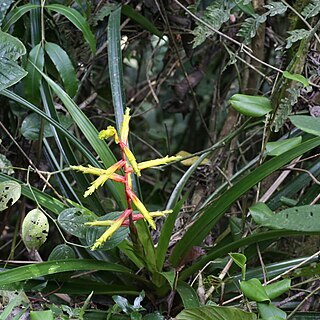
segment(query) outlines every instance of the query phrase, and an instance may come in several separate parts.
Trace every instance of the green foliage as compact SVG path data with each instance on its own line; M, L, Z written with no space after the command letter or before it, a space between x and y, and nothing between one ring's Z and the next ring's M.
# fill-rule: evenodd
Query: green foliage
M294 43L301 40L306 38L309 36L310 32L309 30L303 29L299 29L290 31L287 32L291 35L285 40L287 41L286 48L287 49L291 48Z
M256 117L260 117L265 115L271 111L272 109L271 104L269 99L265 97L252 96L241 94L234 94L229 100L230 103L232 107L240 113L245 115L247 116Z
M239 31L237 35L243 38L244 45L245 44L249 44L251 43L251 39L255 36L260 25L266 21L266 16L264 15L259 15L255 14L251 17L246 18L244 22L243 22Z
M225 9L222 1L218 1L218 2L211 5L207 7L202 16L202 20L211 25L214 29L219 30L225 22L229 20L230 11ZM204 25L200 23L192 32L195 37L193 45L194 48L198 46L203 43L206 39L214 34L213 32Z
M290 138L288 139L275 142L268 142L266 145L266 151L268 155L272 156L276 156L280 155L285 152L301 144L302 140L302 137L297 137L295 138Z
M320 123L320 119L309 116L305 116L301 115L302 116L293 116L289 117L291 122L298 128L303 131L311 134L319 136L320 135L320 131L319 127Z
M309 4L303 9L301 14L307 19L311 17L313 17L319 14L320 12L320 4L319 0L311 0Z
M6 209L10 206L14 204L20 198L21 194L21 185L16 182L15 182L8 180L9 181L0 182L0 211L2 211Z
M287 71L284 71L283 74L284 77L288 79L289 79L302 83L304 87L308 87L309 85L309 83L307 79L303 76L299 74L292 74Z
M284 4L281 2L271 2L264 6L264 7L268 9L268 10L265 15L274 16L278 15L283 14L287 11L288 7Z
M23 221L22 226L22 239L26 247L30 250L38 250L42 244L46 241L48 235L49 229L49 225L48 220L45 214L39 209L33 209L27 214Z
M21 41L14 37L9 34L0 31L0 77L0 91L11 86L15 84L27 75L27 72L18 65L16 61L27 52L24 45Z

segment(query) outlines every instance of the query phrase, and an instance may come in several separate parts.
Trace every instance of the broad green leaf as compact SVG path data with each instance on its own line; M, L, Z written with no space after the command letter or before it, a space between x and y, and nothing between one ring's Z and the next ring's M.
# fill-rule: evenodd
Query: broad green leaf
M255 212L251 212L252 217L256 223L262 226L271 228L272 229L283 229L300 231L309 232L320 232L320 205L308 205L304 206L289 208L272 215L265 215L262 213L257 211Z
M57 4L49 4L51 5L46 5L45 8L56 12L64 16L72 23L82 32L85 39L89 45L91 50L94 55L96 51L96 41L94 36L87 21L86 20L78 11L72 8L63 5Z
M284 77L288 79L296 81L302 83L304 87L308 87L309 86L309 82L308 81L303 75L299 74L291 74L290 72L286 71L284 71L283 74Z
M7 11L11 5L14 1L15 0L4 0L6 1L1 1L0 4L0 27L1 25L3 20L5 16Z
M285 312L280 309L276 307L271 303L257 303L258 310L262 320L270 320L287 319L287 316Z
M301 144L302 140L302 138L300 135L299 137L291 138L284 140L273 142L268 142L266 146L266 151L268 155L273 156L277 156Z
M265 97L259 96L253 96L241 94L234 94L229 100L230 103L232 107L240 113L247 116L255 117L259 117L263 116L272 111L271 103L269 99Z
M9 34L0 31L0 91L15 84L28 74L27 72L19 66L16 62L18 58L26 53L26 50L22 42Z
M33 103L38 104L40 99L40 87L42 75L34 68L35 64L39 70L43 71L44 61L44 51L40 43L30 51L29 55L29 59L26 68L26 70L28 73L24 80L24 87L25 93L29 100Z
M264 203L260 202L258 202L251 207L250 206L249 211L252 216L252 217L256 217L253 220L258 219L261 221L265 221L269 219L270 218L272 218L273 214L272 210Z
M112 236L103 246L98 249L101 250L109 250L115 247L125 239L127 238L129 232L129 228L127 227L120 227ZM92 246L99 237L106 231L108 227L103 227L91 226L86 229L86 239L87 245ZM113 220L117 219L122 212L112 212L100 217L97 219L98 221L109 220Z
M54 320L54 315L52 311L51 310L47 310L45 311L30 311L30 320Z
M206 207L206 209L202 214L192 225L176 245L170 257L170 261L173 266L177 266L190 250L194 246L199 245L203 240L211 231L213 227L236 200L248 191L257 183L265 178L269 175L300 155L319 146L320 144L320 138L313 138L303 143L297 147L266 162L241 179L226 191L216 200ZM201 263L195 263L193 267L198 267L205 261L207 257L205 259L201 259ZM188 272L193 269L188 268ZM186 275L187 271L183 274Z
M186 309L179 313L176 317L177 320L229 320L233 319L240 320L255 320L257 316L253 313L249 313L241 310L242 309L232 307L210 306L200 306L202 307Z
M298 115L296 116L290 116L289 118L293 125L305 132L315 135L320 136L320 118L303 115Z
M57 260L63 260L74 259L76 258L76 254L72 247L65 244L62 244L58 245L53 249L48 258L48 261Z
M240 286L241 290L245 296L249 299L257 302L261 302L270 301L265 289L259 280L255 278L254 278L247 281L242 281L240 282Z
M41 125L42 125L40 116L34 113L28 115L22 122L20 131L23 136L27 139L32 140L39 140L40 136L41 129ZM44 121L43 122L44 129L43 132L43 137L47 138L52 136L52 131L48 122Z
M64 85L65 90L72 98L76 94L78 87L78 81L75 70L69 57L67 53L58 45L50 42L45 42L45 50L48 55L54 64L59 73Z
M122 14L126 15L128 17L139 24L146 30L155 35L161 38L162 36L162 34L153 23L138 12L128 5L123 5L121 9Z
M5 18L3 22L2 30L5 32L7 32L10 27L23 16L28 12L33 9L39 8L40 7L39 5L31 4L26 4L15 8L8 13Z
M22 239L26 247L31 250L38 250L42 244L46 241L49 230L49 225L48 220L45 214L39 209L32 209L26 216L23 221L22 226Z
M6 158L5 155L1 154L0 155L0 172L3 172L4 174L11 175L15 172L14 171L12 168L12 164L11 161Z
M182 301L184 308L187 308L185 309L200 307L199 297L193 287L186 283L181 281L178 281L177 287L176 289Z
M229 253L229 255L232 259L241 269L245 267L247 259L246 256L240 253Z
M161 275L167 280L170 285L171 289L174 289L176 276L176 272L174 271L168 271L164 272L160 272Z
M20 198L21 194L21 187L19 183L13 181L7 180L8 181L1 182L0 185L0 211L2 211L6 209L10 206L12 205Z
M0 287L4 285L26 280L37 278L43 276L55 274L63 272L73 271L94 270L102 270L106 271L122 273L131 274L131 270L119 264L115 264L104 261L89 260L75 259L65 260L52 261L28 265L1 272L0 275Z
M290 290L291 286L291 279L284 279L268 285L264 287L267 294L270 299L272 300L276 298L282 294Z
M87 210L82 209L78 208L70 208L64 210L59 214L58 218L58 222L59 224L66 232L79 238L85 238L86 236L86 231L87 231L89 227L84 225L87 222L94 221L96 217L93 213L91 213Z

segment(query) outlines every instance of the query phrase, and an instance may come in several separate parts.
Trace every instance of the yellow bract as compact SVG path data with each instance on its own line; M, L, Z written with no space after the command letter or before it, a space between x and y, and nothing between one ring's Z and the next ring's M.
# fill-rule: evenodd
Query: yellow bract
M135 157L129 148L125 146L123 149L124 152L127 158L127 159L132 167L133 170L137 176L141 176L140 170L139 170L137 162Z
M142 162L138 163L138 168L141 170L148 168L157 166L167 164L167 163L181 159L181 157L179 156L170 156L172 157L167 156L166 157L152 160Z
M125 215L123 218L120 218L114 221L114 222L104 233L100 238L98 238L92 247L91 250L94 250L100 247L116 232L121 226L125 219Z
M121 127L120 138L123 143L127 144L129 129L129 124L130 118L131 118L129 114L130 114L130 109L128 108L127 107L123 118L122 126Z
M152 218L149 212L144 205L137 197L135 194L132 194L131 198L136 207L147 221L148 221L149 225L154 229L156 229L156 227L155 223Z
M117 144L119 143L119 139L118 134L116 130L113 126L108 126L106 130L104 130L100 131L99 135L99 139L104 140L102 139L106 139L110 137L114 137L114 139Z

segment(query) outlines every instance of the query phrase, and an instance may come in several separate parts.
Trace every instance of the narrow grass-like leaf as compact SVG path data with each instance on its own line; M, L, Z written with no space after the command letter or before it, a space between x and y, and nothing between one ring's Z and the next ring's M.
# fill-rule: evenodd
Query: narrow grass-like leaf
M39 8L40 7L39 5L31 4L26 4L15 8L8 13L5 18L3 22L2 31L7 32L10 27L24 15L28 12L33 9Z
M40 263L23 266L15 268L10 270L4 271L0 273L0 286L16 282L32 279L43 276L55 274L63 272L73 271L94 270L100 271L101 270L119 273L131 274L131 270L119 264L115 264L104 261L86 260L72 259L70 260L59 260Z
M29 101L35 104L39 102L40 96L40 85L42 76L37 71L34 67L35 64L39 70L43 71L44 61L44 51L40 43L39 43L30 51L29 55L29 59L26 68L28 74L24 80L24 87L25 93Z
M139 24L146 30L155 35L161 38L162 36L162 34L153 23L138 12L128 5L123 5L121 10L122 14L126 15L128 17Z
M123 117L125 105L125 98L123 80L122 56L121 47L120 21L121 13L121 6L115 10L111 12L109 19L107 31L108 31L108 62L110 81L111 86L113 103L114 107L115 117L118 132L120 132L120 128L123 121Z
M116 162L115 157L106 143L98 138L98 131L86 116L65 91L58 85L53 81L46 75L42 73L43 76L53 90L61 100L67 109L73 119L82 132L89 142L92 147L97 153L104 164L105 167L107 168ZM112 181L108 181L107 184L108 187L112 193L119 206L125 207L126 202L123 190L123 186L118 183Z
M65 90L72 98L76 94L78 87L78 82L75 70L69 57L67 53L58 45L54 43L50 42L45 42L45 50L48 55L54 64L59 73L64 85Z
M78 11L72 8L59 4L49 4L51 5L46 5L45 8L56 12L63 15L64 16L72 23L82 32L85 39L89 45L91 50L94 55L96 51L96 41L94 36L87 21L85 19Z
M224 256L231 252L243 247L272 239L277 240L282 237L295 236L300 236L304 234L308 234L312 235L319 234L314 232L308 232L304 233L296 231L286 230L273 230L271 231L263 232L250 235L245 238L241 238L240 240L234 241L226 245L216 249L211 250L208 252L196 262L191 266L181 272L179 279L181 280L185 280L193 274L198 271L205 266L208 262Z
M256 184L261 181L269 175L302 154L320 145L320 138L314 138L303 143L299 146L285 153L266 162L249 174L244 177L223 194L207 208L200 218L192 225L182 238L176 245L170 257L170 262L176 267L193 246L199 245L204 238L209 234L212 228L235 201L249 190Z
M177 320L227 320L231 319L244 320L255 320L257 319L255 314L246 312L238 308L232 307L210 306L203 306L196 308L192 308L186 309L179 313L176 317Z
M277 156L301 144L302 140L302 137L300 136L298 137L296 137L284 140L273 142L268 142L266 146L266 151L268 155L273 156Z

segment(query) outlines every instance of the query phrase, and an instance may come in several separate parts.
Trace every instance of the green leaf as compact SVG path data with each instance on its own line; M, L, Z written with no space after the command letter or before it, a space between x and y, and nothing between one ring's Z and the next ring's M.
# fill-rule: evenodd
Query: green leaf
M309 36L311 31L304 29L298 29L290 31L287 32L291 35L285 40L287 40L287 44L285 48L288 49L296 42L306 38Z
M38 250L42 244L46 241L49 230L49 225L48 220L45 214L39 209L32 209L26 216L23 221L22 226L22 239L26 247L31 250Z
M259 117L263 116L272 111L271 103L269 99L265 97L257 96L253 96L241 94L234 94L229 100L230 103L232 107L240 113L245 115L248 116L255 117Z
M269 9L269 11L265 13L270 16L273 16L285 13L288 8L286 5L281 2L269 2L268 4L264 6L265 8Z
M291 279L284 279L268 285L264 287L267 294L270 299L272 300L276 298L282 294L290 290L291 286Z
M119 7L119 6L120 5L116 4L107 3L103 5L95 15L93 18L93 25L96 26L98 22L103 20L110 15L112 11Z
M23 136L27 139L32 140L39 140L40 136L41 128L41 117L37 114L33 113L29 115L22 122L20 131ZM47 138L52 136L53 134L50 126L48 122L44 121L43 124L44 128L43 133L43 137Z
M0 27L1 25L3 20L5 16L7 11L11 5L14 1L15 0L4 0L6 1L1 1L0 6Z
M250 206L249 211L254 220L260 221L263 222L268 220L268 219L273 217L273 213L271 209L264 203L260 202L258 202L251 207Z
M104 243L105 244L98 249L101 250L109 250L115 247L125 239L127 238L129 232L129 228L127 227L120 227L112 236L109 240ZM86 228L86 239L87 245L92 246L95 242L109 227L102 227L92 226ZM120 212L115 212L109 213L103 216L101 216L96 220L99 221L110 220L114 220L118 218L122 213L122 212L118 211Z
M320 205L308 205L304 206L296 207L289 208L272 215L265 216L261 213L257 212L251 212L252 217L256 223L262 226L271 228L272 229L282 229L299 231L308 232L320 232Z
M184 308L188 309L191 308L195 308L200 307L199 297L198 296L196 292L193 288L193 287L186 283L181 281L178 281L177 287L176 289L182 301Z
M308 79L306 79L303 75L299 74L292 74L287 71L285 71L284 70L283 75L285 78L299 82L302 84L303 84L304 87L308 87L309 85Z
M259 280L255 278L254 278L247 281L242 281L240 282L240 286L241 290L245 296L249 299L257 302L261 302L270 301L265 289Z
M86 233L89 228L90 227L83 225L87 222L93 221L96 219L96 215L87 210L78 208L70 208L64 210L59 214L58 218L58 222L59 224L66 232L79 238L84 238L86 237Z
M293 148L296 147L301 144L302 140L302 138L300 135L299 137L291 138L284 140L273 142L268 142L266 146L266 151L268 155L273 156L277 156L283 153L288 151Z
M6 158L5 155L1 154L0 155L0 172L2 172L8 175L12 175L14 172L13 168L12 170L12 165L11 161Z
M270 320L287 319L287 316L285 312L280 309L276 307L271 303L257 303L258 310L261 317L261 319Z
M30 51L29 56L28 62L26 68L26 70L28 73L24 80L24 87L25 93L29 101L33 103L39 103L40 97L40 87L42 76L34 67L35 64L39 70L43 71L44 63L44 51L40 43Z
M320 4L319 0L311 0L309 4L303 9L301 14L307 19L314 16L318 15L320 12Z
M46 5L45 8L56 12L63 15L64 16L72 23L82 32L85 39L89 45L91 50L94 55L96 51L96 41L88 23L82 15L76 10L75 9L58 4L49 4L51 5Z
M18 58L26 53L26 50L22 42L16 38L4 32L0 31L0 91L15 84L27 75L27 72L19 66L16 62Z
M5 18L3 22L2 31L7 32L10 27L23 16L28 12L33 9L39 8L40 7L39 5L31 4L26 4L15 8L8 13Z
M232 307L210 306L202 306L202 307L186 309L179 313L176 317L177 320L229 320L233 319L240 320L255 320L257 316L253 313L249 313L241 310L242 309Z
M241 179L226 191L216 200L211 203L202 214L192 225L176 245L170 257L170 261L173 266L177 266L193 246L199 245L204 238L210 233L213 227L236 200L248 191L257 183L265 178L269 175L300 155L320 145L320 138L314 138L303 143L299 146L289 151L266 162ZM198 263L194 265L198 267Z
M76 254L72 247L65 244L62 244L58 245L53 249L48 258L48 261L57 260L63 260L74 259L76 258Z
M229 255L232 259L241 269L245 267L247 259L246 256L240 253L229 253Z
M121 8L121 12L128 17L139 24L146 30L155 35L161 38L162 38L162 34L156 27L153 23L131 7L132 6L127 5L123 5Z
M78 87L78 81L75 70L69 57L67 53L58 45L50 42L45 42L45 48L46 52L54 64L59 73L64 85L65 90L72 98L76 94ZM41 71L43 70L39 68Z
M30 319L33 320L54 320L54 315L52 311L51 310L48 310L44 311L30 311Z
M293 125L305 132L315 135L320 136L320 118L313 117L304 115L299 115L295 116L290 116L289 118Z
M69 260L64 260L52 261L28 265L1 272L0 275L0 287L4 285L21 281L37 278L43 276L72 271L95 270L102 270L106 271L122 273L131 274L131 270L121 265L117 264L110 263L105 261L87 260L79 259L73 259Z
M0 185L0 211L2 211L6 209L10 206L12 205L20 198L21 194L21 187L19 183L13 181L7 180L8 181L1 182Z
M52 89L62 101L73 119L89 142L91 146L97 153L106 168L107 168L114 164L116 161L115 157L106 143L98 138L98 131L92 123L64 90L46 75L43 72L42 75L48 83ZM124 190L123 186L119 184L112 181L108 181L106 183L114 198L120 207L126 207L126 202L124 194ZM95 159L92 163L98 163ZM100 167L99 162L97 167Z

